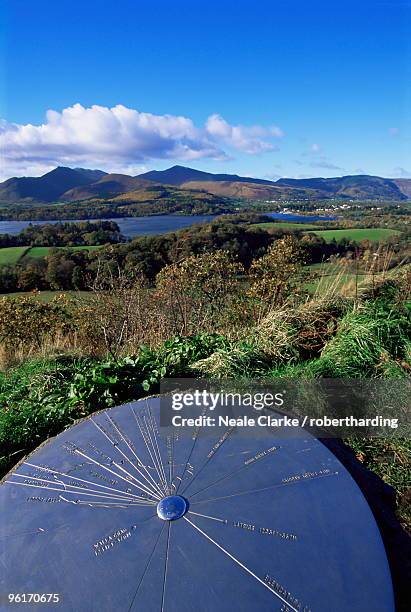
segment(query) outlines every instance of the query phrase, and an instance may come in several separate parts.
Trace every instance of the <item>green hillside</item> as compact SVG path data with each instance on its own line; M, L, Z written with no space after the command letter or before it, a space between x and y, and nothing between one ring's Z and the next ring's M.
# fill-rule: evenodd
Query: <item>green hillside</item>
M346 229L314 230L310 232L324 238L328 243L335 239L337 242L343 239L345 239L359 242L363 240L367 240L375 242L382 242L393 236L401 234L401 232L397 230L382 228L350 228Z
M19 246L17 247L6 247L0 249L0 265L13 265L17 263L25 254L30 247Z
M46 246L34 247L24 246L0 248L0 266L5 265L16 265L22 258L26 258L28 257L36 259L46 257L49 253L51 249L63 249L75 251L84 250L93 251L102 248L102 244L97 246L84 246L62 247L52 247Z
M28 249L24 256L32 258L41 258L46 257L49 253L51 249L57 249L61 250L62 249L75 251L84 250L93 251L102 248L102 245L98 245L96 246L83 246L61 247L57 247L41 246L28 248ZM26 246L21 248L27 248Z

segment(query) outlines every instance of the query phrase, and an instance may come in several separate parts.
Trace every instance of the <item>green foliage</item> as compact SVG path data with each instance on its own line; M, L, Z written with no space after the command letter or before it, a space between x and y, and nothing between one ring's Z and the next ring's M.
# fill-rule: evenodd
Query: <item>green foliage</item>
M259 302L266 302L267 307L275 307L281 304L290 295L292 291L296 291L299 284L299 277L304 256L303 250L296 239L291 236L287 236L278 240L271 245L263 256L253 262L250 268L250 287L247 294Z
M156 298L162 305L162 314L164 318L164 325L174 333L187 335L198 329L218 329L225 321L225 317L232 308L233 302L238 292L239 282L239 274L243 271L243 267L232 259L229 251L217 250L213 252L191 256L178 263L167 266L160 271L156 278Z
M405 528L411 531L411 499L409 494L411 477L411 439L404 439L388 440L384 438L349 438L346 442L352 447L356 454L357 459L362 462L365 466L374 472L385 482L394 488L397 494L397 510L400 520Z
M44 338L49 334L70 329L71 317L65 298L56 297L48 303L40 302L30 295L23 298L14 298L4 297L0 299L0 339L3 349L22 347L31 348L40 345Z
M137 356L106 360L62 358L44 361L29 361L5 374L0 375L0 475L4 473L25 454L32 450L48 437L55 435L81 418L101 409L137 399L147 394L158 392L160 380L165 377L192 376L191 363L207 356L225 344L226 340L222 336L203 334L187 338L175 338L163 344L157 352L143 347Z
M25 257L33 258L34 259L47 257L51 253L54 248L59 249L69 249L74 252L79 250L92 251L102 248L102 245L91 245L87 246L82 246L60 247L56 247L40 246L28 248L25 253ZM0 249L0 256L1 254L3 249Z
M236 203L223 197L213 195L202 191L186 189L182 190L163 185L159 186L154 185L148 189L129 192L110 199L97 197L72 202L41 204L32 205L28 203L9 204L2 207L0 201L0 220L37 220L41 221L61 219L61 220L98 219L105 220L126 217L135 217L178 213L187 215L194 214L218 214L234 212L237 207Z
M397 376L400 372L398 365L394 366L394 360L403 360L406 356L407 339L411 336L411 320L406 310L377 301L349 313L341 320L337 334L328 344L323 351L321 357L312 367L313 373L317 376L354 378L368 376L381 376L386 375L390 372Z
M68 398L68 389L73 370L74 364L66 361L57 362L53 361L43 362L29 362L1 377L0 386L0 403L2 407L0 414L0 470L2 474L22 457L37 446L48 437L56 434L86 414L83 405L71 402Z
M105 220L96 222L85 221L74 223L52 223L41 225L30 225L16 235L0 234L0 247L11 247L26 246L43 247L70 246L103 245L109 243L117 243L125 240L120 233L119 225L112 221Z

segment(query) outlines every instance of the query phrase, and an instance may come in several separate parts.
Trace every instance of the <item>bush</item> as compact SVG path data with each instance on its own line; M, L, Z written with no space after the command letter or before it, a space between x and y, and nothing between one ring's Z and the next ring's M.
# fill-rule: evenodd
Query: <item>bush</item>
M394 308L383 302L371 302L349 313L341 320L337 334L330 341L322 352L321 357L313 367L316 375L326 377L343 377L352 378L383 375L388 364L395 360L401 361L406 358L407 342L411 334L411 320L406 310L399 308Z
M74 330L72 315L67 301L63 296L59 296L47 303L43 303L32 296L21 298L4 297L0 299L0 344L2 351L2 366L6 367L14 362L18 353L23 352L27 355L39 349L50 338L60 335L66 335Z
M143 347L137 356L106 360L62 358L44 361L31 361L0 376L0 449L0 475L4 473L23 456L30 452L48 437L55 435L81 418L101 409L137 399L147 394L158 391L161 378L193 375L190 365L194 361L207 356L225 344L226 340L222 336L202 334L188 338L176 338L163 344L157 352Z

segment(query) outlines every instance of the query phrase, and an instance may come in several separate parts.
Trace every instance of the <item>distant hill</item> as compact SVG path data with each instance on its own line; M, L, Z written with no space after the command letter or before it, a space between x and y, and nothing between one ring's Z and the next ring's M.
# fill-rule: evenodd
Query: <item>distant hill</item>
M396 180L367 175L355 175L333 178L280 179L274 183L278 186L285 186L295 188L306 188L315 190L323 197L347 198L360 199L360 198L369 199L406 200L407 196L401 189Z
M392 179L393 182L398 186L402 193L408 197L409 198L411 198L411 178L409 179Z
M100 170L59 167L40 177L11 178L0 184L0 204L68 202L102 199L128 201L148 201L159 198L188 199L221 198L260 200L339 199L400 201L411 199L411 179L390 179L367 175L359 175L329 178L316 178L300 179L282 178L275 182L267 180L228 174L215 174L177 165L162 171L152 171L134 177L123 174L108 174Z
M65 167L58 167L53 170L40 177L31 177L11 178L0 184L0 202L8 203L23 202L51 202L59 200L66 191L74 188L87 185L93 182L98 178L105 174L101 171L82 169L72 169Z
M191 181L181 184L180 189L198 190L202 190L217 196L238 199L263 200L282 200L288 197L293 199L304 198L317 195L314 190L298 188L281 187L274 184L261 184L238 181Z
M185 183L194 181L199 182L214 181L229 181L271 185L275 183L271 181L262 179L226 174L214 174L182 166L176 165L168 169L161 171L151 171L137 176L140 178L153 181L157 183L180 186Z
M389 179L367 175L359 175L331 178L290 179L285 178L273 181L227 174L214 174L176 165L163 171L150 171L138 177L161 183L192 189L202 189L214 194L227 197L255 199L314 198L380 199L395 200L405 200L411 197L411 182L406 179Z
M107 174L107 173L101 170L95 169L74 168L75 171L82 174L88 178L92 181L97 181L101 178Z
M98 197L110 197L133 191L151 186L152 182L139 178L121 174L106 174L95 182L85 185L76 187L63 193L61 197L63 201L73 201Z

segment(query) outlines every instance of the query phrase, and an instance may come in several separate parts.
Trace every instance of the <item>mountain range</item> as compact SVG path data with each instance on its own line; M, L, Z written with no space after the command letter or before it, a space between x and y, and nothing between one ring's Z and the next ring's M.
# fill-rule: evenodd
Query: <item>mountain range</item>
M357 175L332 178L314 178L300 179L282 178L276 181L226 174L215 174L177 165L162 171L150 171L134 177L123 174L112 174L97 170L77 168L58 167L40 177L14 177L0 183L0 201L3 205L23 203L44 204L55 202L69 202L100 199L130 201L150 201L153 197L153 193L168 186L191 195L206 193L225 198L241 198L255 200L318 199L340 199L401 201L411 199L411 179L391 179L368 175Z

